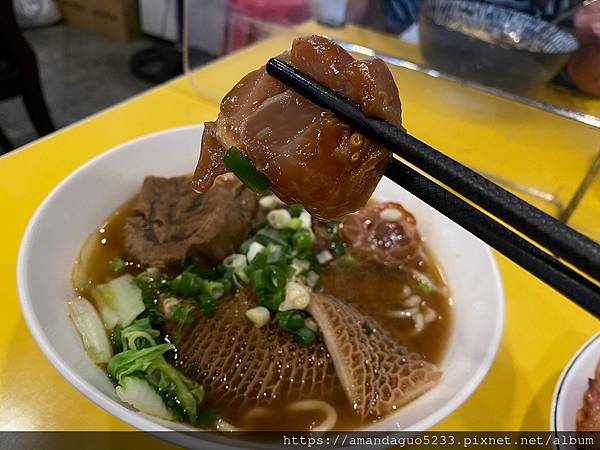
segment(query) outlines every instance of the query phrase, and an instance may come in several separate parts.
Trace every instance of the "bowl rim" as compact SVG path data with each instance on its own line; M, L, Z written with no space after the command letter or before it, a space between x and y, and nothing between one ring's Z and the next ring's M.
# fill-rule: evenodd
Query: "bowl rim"
M569 39L574 46L574 50L549 52L543 51L533 51L526 48L511 47L492 43L479 39L440 23L436 22L426 10L426 5L431 5L435 3L447 3L449 0L424 0L419 12L419 18L428 20L430 23L484 44L490 47L532 55L555 56L566 56L571 55L578 50L580 46L573 33L539 17L533 16L524 12L491 3L486 3L476 0L451 0L452 5L461 3L466 4L475 8L481 8L501 10L528 21L533 22L542 23L548 27L552 32L562 36L567 39Z
M101 160L133 144L164 135L177 133L183 131L203 129L203 125L188 125L161 130L140 136L117 145L103 152L76 168L67 175L52 189L38 206L30 218L21 240L17 258L16 277L20 307L27 326L36 343L44 355L58 372L85 397L114 417L139 430L154 432L177 431L147 418L144 414L130 409L110 398L94 386L88 383L66 364L46 335L35 313L26 281L27 265L33 235L42 214L58 193L76 176ZM477 369L466 384L443 406L408 429L394 431L419 431L426 430L445 418L465 402L468 397L477 389L487 374L496 357L502 338L505 321L505 294L501 275L495 258L488 244L480 242L484 255L492 270L493 288L495 295L495 321L488 348ZM388 425L382 428L383 423L393 418L393 414L358 431L372 431L385 429L389 430L392 426Z
M558 432L567 431L575 431L573 430L558 430L558 407L565 382L571 374L574 367L579 360L587 351L591 347L600 339L600 332L598 332L592 336L579 348L566 364L558 378L553 393L550 408L549 420L551 433L552 432L556 437ZM560 450L560 444L554 447Z

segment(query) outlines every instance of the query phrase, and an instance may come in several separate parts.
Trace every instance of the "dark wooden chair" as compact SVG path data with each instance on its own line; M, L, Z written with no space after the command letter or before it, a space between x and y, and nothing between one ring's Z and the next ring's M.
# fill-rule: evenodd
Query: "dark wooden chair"
M37 60L34 52L24 37L16 21L12 0L0 0L0 100L21 96L30 118L39 136L49 134L55 130L54 126L45 101L39 78ZM12 144L0 129L0 154L13 149Z

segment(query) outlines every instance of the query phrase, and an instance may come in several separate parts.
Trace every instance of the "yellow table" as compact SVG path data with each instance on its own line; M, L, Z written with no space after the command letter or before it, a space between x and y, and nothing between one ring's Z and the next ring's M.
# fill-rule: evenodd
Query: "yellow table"
M31 338L20 313L15 283L15 263L20 239L28 220L39 203L60 180L90 158L122 142L161 129L197 123L214 118L218 109L217 100L240 76L289 45L287 39L275 38L207 66L196 73L195 78L204 94L195 91L187 78L179 78L37 141L0 159L0 205L3 217L0 235L0 259L2 314L0 333L0 430L128 430L128 426L104 412L75 391L48 363ZM600 132L529 108L473 91L446 81L432 79L413 72L393 69L401 93L406 127L415 135L473 166L486 166L491 159L513 177L525 181L533 177L551 187L559 166L564 180L560 183L567 196L600 142ZM599 328L596 320L504 258L497 256L506 289L506 327L500 350L489 374L474 395L435 429L444 430L547 430L551 395L559 372L578 347ZM530 165L524 168L507 156L525 151ZM590 228L600 226L597 222L585 224ZM358 38L350 33L347 39Z

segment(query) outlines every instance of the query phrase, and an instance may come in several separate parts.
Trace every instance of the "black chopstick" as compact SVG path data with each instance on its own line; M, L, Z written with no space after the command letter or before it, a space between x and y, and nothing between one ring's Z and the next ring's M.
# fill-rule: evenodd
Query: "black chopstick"
M298 71L292 66L276 58L272 58L267 62L266 69L269 74L314 103L331 111L358 131L383 145L391 151L457 192L554 254L563 259L595 279L600 280L600 246L593 241L468 168L408 134L403 130L379 119L365 117L358 107L332 90L325 87L310 77Z
M507 228L487 215L395 158L388 165L386 176L491 246L587 311L600 319L600 288L584 277Z

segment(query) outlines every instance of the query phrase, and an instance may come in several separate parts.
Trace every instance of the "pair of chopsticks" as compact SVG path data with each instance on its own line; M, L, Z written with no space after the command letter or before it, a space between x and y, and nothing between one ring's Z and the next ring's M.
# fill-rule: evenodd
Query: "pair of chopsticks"
M600 281L600 245L468 168L408 134L403 130L379 119L366 117L357 105L297 70L289 64L276 58L267 61L266 69L269 74L315 104L331 111L354 129L384 146L393 153L470 201L475 207L454 193L393 157L386 173L388 177L549 285L600 319L600 286L593 280ZM561 261L566 261L581 272L581 274ZM504 223L521 233L526 239L510 229Z

